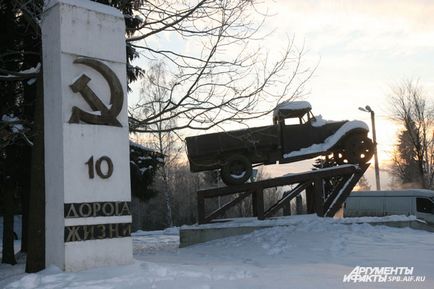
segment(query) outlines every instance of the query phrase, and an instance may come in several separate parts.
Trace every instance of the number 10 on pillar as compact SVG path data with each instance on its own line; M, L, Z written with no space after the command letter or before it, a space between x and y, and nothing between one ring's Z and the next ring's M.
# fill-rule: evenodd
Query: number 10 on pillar
M94 179L95 177L95 171L97 175L97 176L103 179L107 179L110 178L113 173L114 168L112 160L107 156L102 156L95 161L97 162L94 162L94 156L91 156L85 164L88 166L88 175L90 179ZM103 166L103 162L104 164L104 169Z

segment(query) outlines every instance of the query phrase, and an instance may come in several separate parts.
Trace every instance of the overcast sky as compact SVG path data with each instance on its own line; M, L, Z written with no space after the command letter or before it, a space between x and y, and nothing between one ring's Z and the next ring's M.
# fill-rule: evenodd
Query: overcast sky
M385 117L389 114L387 98L390 92L390 87L405 79L418 79L421 85L425 87L426 92L434 96L434 1L335 1L331 0L317 1L298 0L286 1L281 0L270 6L271 13L278 13L269 24L278 27L280 33L294 34L299 41L304 41L309 57L319 58L319 67L310 82L310 94L306 97L312 104L315 110L326 118L352 118L363 119L369 122L369 114L357 110L358 107L368 104L377 112L378 137L383 155L379 158L384 159L393 141L395 130Z
M385 169L385 161L390 158L398 127L386 117L390 114L388 107L388 97L391 87L406 79L416 79L429 95L434 97L434 1L425 0L391 1L366 0L362 1L314 0L295 0L287 1L281 0L271 3L267 1L269 12L274 15L267 24L278 29L270 41L279 42L284 35L294 35L299 45L304 43L309 61L318 61L319 65L308 86L309 93L305 98L312 103L314 113L321 114L327 119L362 119L370 125L369 114L358 110L359 106L370 105L377 114L377 134L379 146L379 156ZM390 182L385 175L384 185ZM283 172L284 168L274 169Z

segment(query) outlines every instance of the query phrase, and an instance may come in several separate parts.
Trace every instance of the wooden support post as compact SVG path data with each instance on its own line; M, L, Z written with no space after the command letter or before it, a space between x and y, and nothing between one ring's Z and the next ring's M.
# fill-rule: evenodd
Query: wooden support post
M199 194L197 194L197 199L198 217L198 224L204 224L205 222L205 202L204 197Z
M251 195L256 195L256 212L258 220L263 220L265 219L264 212L264 200L263 189L258 189Z
M315 211L315 206L314 201L315 203L314 194L314 189L313 185L311 185L306 188L306 208L307 214L313 214Z
M287 216L291 215L291 205L290 201L291 201L290 199L284 203L282 209L283 207L283 216ZM283 197L286 197L289 193L288 191L283 194Z
M315 212L317 215L322 217L324 214L324 188L323 179L321 178L315 178L314 181L314 196L315 202L314 200L315 206Z
M257 198L256 191L253 191L251 195L252 201L252 214L255 218L256 217L258 216L257 209Z
M291 211L291 205L290 201L288 202L286 202L283 207L283 213L282 211L283 216L290 216L292 212Z
M303 209L302 196L300 195L299 194L296 198L296 214L299 215L303 213Z

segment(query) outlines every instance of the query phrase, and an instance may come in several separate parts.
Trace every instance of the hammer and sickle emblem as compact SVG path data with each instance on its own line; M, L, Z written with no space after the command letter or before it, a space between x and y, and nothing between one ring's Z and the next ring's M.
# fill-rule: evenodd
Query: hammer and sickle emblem
M75 106L73 106L71 116L68 123L78 123L81 121L90 124L115 126L122 127L121 123L116 119L122 109L124 96L122 86L117 76L107 65L100 61L88 58L78 58L73 62L76 63L86 65L94 69L100 73L108 83L110 91L110 102L111 106L109 109L92 90L88 85L88 82L92 79L85 74L82 74L70 87L74 93L79 93L89 105L93 111L99 111L101 115L98 115L86 112Z

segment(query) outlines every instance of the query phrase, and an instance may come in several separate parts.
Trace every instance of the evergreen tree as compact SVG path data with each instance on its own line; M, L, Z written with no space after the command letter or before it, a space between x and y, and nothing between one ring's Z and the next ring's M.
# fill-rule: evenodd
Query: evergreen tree
M44 216L45 204L44 181L43 106L42 73L40 69L34 73L22 73L29 69L42 67L40 24L44 0L23 1L19 0L13 1L0 0L0 67L0 198L0 209L4 216L3 262L11 264L15 263L13 248L13 216L15 207L20 207L23 215L22 232L22 251L28 253L26 268L26 272L35 272L44 268ZM108 0L96 1L119 8L125 15L126 34L132 34L140 24L139 18L131 17L133 6L137 1ZM127 74L129 82L135 81L143 73L140 68L132 65L130 61L139 56L133 48L127 44ZM20 194L21 205L16 204L12 194ZM23 125L24 129L17 132L13 128L18 125ZM152 182L146 178L145 183ZM153 177L152 173L145 176ZM26 236L31 236L31 241ZM32 246L26 246L30 242ZM136 183L132 186L137 187Z
M3 263L15 263L13 248L13 215L18 206L26 216L28 200L28 193L30 189L30 145L31 133L29 133L33 120L33 108L35 87L34 82L16 72L28 69L35 66L39 60L39 52L34 38L35 34L33 28L25 19L29 12L36 6L38 1L29 6L27 10L19 13L16 9L19 1L0 1L0 24L2 28L0 34L0 180L2 212L4 216ZM26 239L27 235L25 229L27 218L23 216L23 235L22 250L26 250ZM22 202L20 207L13 195L19 195Z
M359 180L356 186L356 191L370 191L371 189L371 187L368 181L365 176L362 176Z

